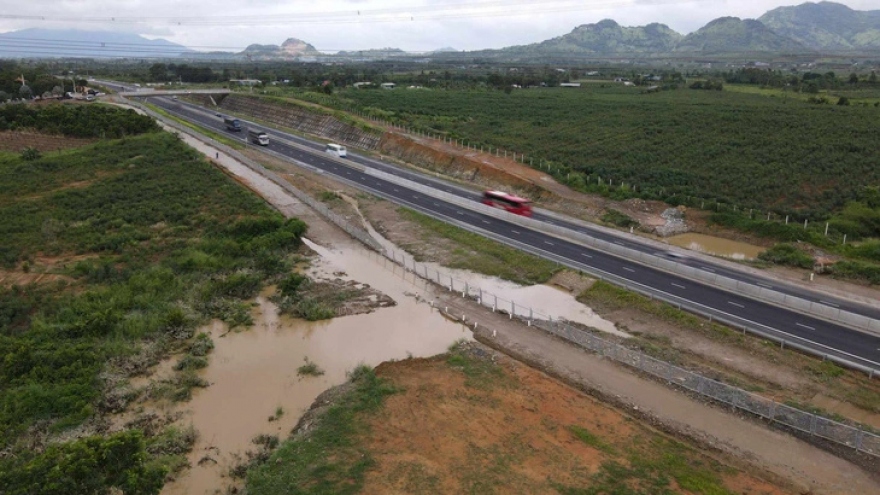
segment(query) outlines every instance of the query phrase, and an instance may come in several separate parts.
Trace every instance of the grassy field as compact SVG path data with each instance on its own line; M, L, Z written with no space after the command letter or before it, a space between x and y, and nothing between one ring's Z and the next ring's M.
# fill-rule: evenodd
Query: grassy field
M873 132L880 123L880 109L860 106L815 105L794 99L772 98L732 91L703 91L684 89L645 94L638 89L611 84L590 85L575 89L554 88L519 90L509 94L499 91L396 90L392 91L347 90L322 101L340 108L351 108L411 127L446 134L475 144L522 152L536 164L551 161L559 177L577 188L611 180L615 186L621 182L666 198L674 194L714 199L744 208L770 209L822 216L856 198L863 185L880 183L880 170L873 166L880 157Z
M10 153L0 155L0 230L3 273L21 276L51 274L55 282L0 287L0 411L0 450L10 453L0 458L0 485L10 494L75 493L104 493L113 486L130 493L157 493L166 475L186 461L180 456L192 442L191 435L147 434L135 429L110 436L88 436L96 419L123 409L141 393L126 386L128 377L142 373L171 351L187 351L177 367L180 377L151 391L165 399L187 400L191 386L203 385L193 371L205 365L211 339L193 334L197 325L215 317L235 325L248 323L250 306L245 300L290 269L290 259L306 228L299 220L286 220L253 194L236 184L173 136L155 131L28 159Z

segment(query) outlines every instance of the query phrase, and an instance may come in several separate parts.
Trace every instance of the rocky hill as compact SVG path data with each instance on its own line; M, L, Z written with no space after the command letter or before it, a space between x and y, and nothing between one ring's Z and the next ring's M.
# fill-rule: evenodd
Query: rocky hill
M299 39L295 38L289 38L279 46L270 44L268 45L254 44L250 45L237 55L246 57L252 60L293 59L304 57L312 57L321 55L314 46Z
M707 54L730 53L769 52L780 53L802 53L810 51L807 47L798 42L780 35L771 30L759 21L751 19L741 19L734 17L724 17L712 21L702 28L686 36L675 48L675 52L698 52Z
M580 52L600 54L639 53L666 53L672 51L678 41L682 39L682 35L663 24L653 23L646 26L632 27L623 27L613 20L607 19L597 23L578 26L569 34L526 47L512 47L506 50L513 51L520 49L539 52Z
M879 49L880 45L880 10L866 11L857 11L841 4L830 2L806 3L797 6L776 8L761 16L759 20L778 34L794 40L812 49L829 51Z

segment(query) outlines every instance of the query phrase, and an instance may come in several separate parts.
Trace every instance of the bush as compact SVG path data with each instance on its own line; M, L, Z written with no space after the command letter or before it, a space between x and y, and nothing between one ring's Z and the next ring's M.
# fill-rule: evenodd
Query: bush
M810 269L814 266L814 260L811 255L790 244L778 244L758 255L759 259L776 264L796 267Z
M279 282L278 288L283 296L293 296L303 284L310 282L310 280L307 276L297 273L292 273Z
M39 159L43 155L41 155L40 151L35 148L31 147L26 147L21 153L21 158L26 161L31 161Z
M127 431L104 437L94 436L63 444L50 444L43 453L24 459L4 460L0 472L0 485L5 495L53 495L68 494L103 495L115 489L130 495L156 495L164 484L165 469L147 466L144 439L140 431ZM13 470L11 464L17 464Z
M615 210L606 210L606 213L601 218L602 221L622 228L635 227L639 225L639 222L624 214Z

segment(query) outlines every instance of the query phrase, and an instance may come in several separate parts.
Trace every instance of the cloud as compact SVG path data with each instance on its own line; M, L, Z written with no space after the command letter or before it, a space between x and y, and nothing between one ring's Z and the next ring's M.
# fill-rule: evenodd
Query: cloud
M470 50L528 44L563 35L577 26L611 18L626 27L661 22L684 34L694 31L713 19L724 16L754 18L775 7L800 3L792 0L553 0L538 1L514 0L478 0L473 2L434 0L331 0L307 3L286 3L273 0L213 0L207 13L204 2L172 0L139 0L120 2L116 0L70 0L54 4L49 12L41 2L18 2L12 15L34 17L26 19L0 19L0 32L32 27L122 31L141 34L151 38L160 37L201 50L237 51L252 43L278 44L293 36L327 51L396 47L411 51L426 51L449 45L461 50ZM878 9L877 0L840 0L844 4L859 10ZM87 22L85 18L100 18L100 22Z

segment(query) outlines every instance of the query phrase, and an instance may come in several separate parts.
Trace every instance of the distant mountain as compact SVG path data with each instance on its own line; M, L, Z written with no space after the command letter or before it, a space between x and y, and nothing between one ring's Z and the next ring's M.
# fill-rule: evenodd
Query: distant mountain
M807 3L796 6L775 8L758 19L781 36L785 36L815 50L856 50L880 48L880 10L868 11L857 11L841 4L831 2Z
M103 31L67 30L32 28L0 34L0 58L68 58L72 57L93 58L175 58L194 51L181 45L162 39L150 40L137 34Z
M253 60L294 59L304 57L313 57L321 55L314 46L296 38L290 38L280 45L268 45L254 44L250 45L237 55L241 57L246 57Z
M573 52L598 54L653 53L664 53L672 51L678 41L682 39L682 35L663 24L653 23L646 26L634 27L623 27L613 20L607 19L597 23L578 26L569 34L539 43L520 47L511 47L503 50L542 52L557 54Z
M707 54L760 52L791 53L804 53L810 51L806 46L789 38L780 35L770 29L761 22L753 19L742 19L734 17L724 17L714 20L698 30L688 35L675 46L675 52L698 52Z
M443 53L454 52L458 52L458 50L454 48L450 47L445 47L434 50L428 53Z
M355 51L339 51L332 57L339 58L357 60L373 60L377 59L409 56L409 54L401 49L400 48L388 48L374 49Z

